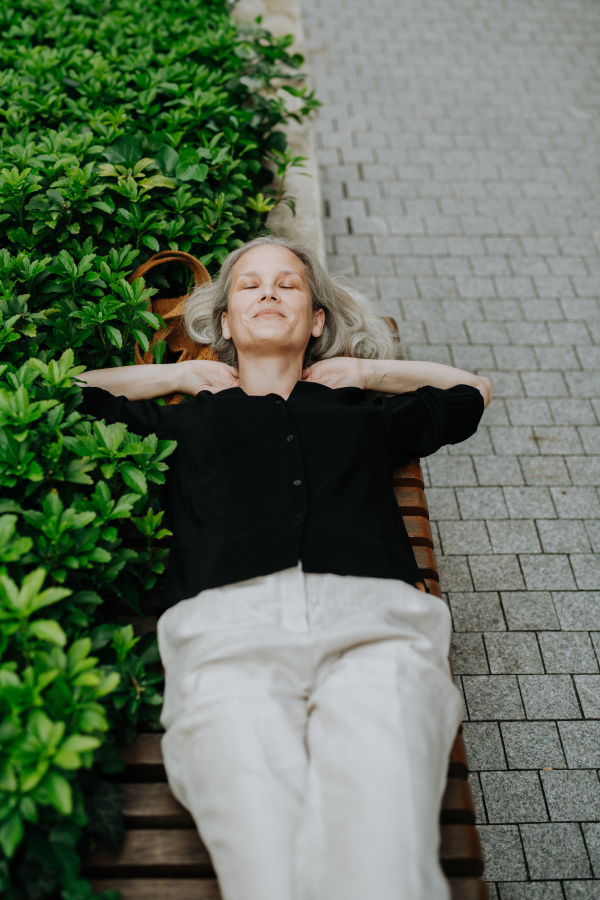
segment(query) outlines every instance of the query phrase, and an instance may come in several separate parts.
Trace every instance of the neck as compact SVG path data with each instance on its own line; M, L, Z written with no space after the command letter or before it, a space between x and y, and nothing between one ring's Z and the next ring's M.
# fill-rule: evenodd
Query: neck
M249 395L266 395L270 393L275 393L287 399L297 382L301 380L303 357L289 357L289 355L252 357L238 354L238 366L240 387Z

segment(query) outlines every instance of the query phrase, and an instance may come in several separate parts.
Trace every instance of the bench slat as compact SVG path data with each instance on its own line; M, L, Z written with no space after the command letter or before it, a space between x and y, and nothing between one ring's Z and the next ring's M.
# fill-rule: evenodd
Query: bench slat
M139 875L152 875L165 877L176 874L183 876L197 876L211 873L211 864L209 854L195 829L133 829L126 831L123 847L118 854L100 845L87 856L84 869L87 875L103 874L107 876L128 873L133 877ZM440 859L444 872L450 876L480 875L483 869L480 842L474 825L441 824L441 837Z
M416 487L412 487L394 486L393 490L401 512L403 516L409 515L420 515L429 518L429 512L426 498L423 489Z
M119 749L119 753L125 764L124 780L129 780L150 782L166 780L160 743L161 735L157 733L139 734L135 740L130 746ZM452 777L466 778L468 774L468 767L464 742L461 735L457 734L450 755L448 775Z
M92 879L92 887L95 893L107 890L116 890L121 892L121 900L221 900L221 894L216 879L212 878L202 879L132 879L122 878L106 879Z
M404 523L406 527L409 538L413 546L418 546L420 545L427 546L433 549L433 538L429 521L425 516L407 516L403 517Z
M423 488L424 484L422 469L419 461L415 459L406 465L397 467L394 471L392 476L393 484L399 486L411 486Z
M164 829L183 828L194 828L194 823L190 814L173 796L166 782L145 784L133 783L120 785L124 795L124 805L123 810L126 826L135 829L160 828ZM474 808L468 782L461 778L448 778L442 804L440 821L444 823L463 823L472 824L475 820Z
M94 892L110 890L120 891L122 900L222 900L216 879L118 879L99 879L91 881ZM488 885L475 878L449 878L452 900L489 900Z

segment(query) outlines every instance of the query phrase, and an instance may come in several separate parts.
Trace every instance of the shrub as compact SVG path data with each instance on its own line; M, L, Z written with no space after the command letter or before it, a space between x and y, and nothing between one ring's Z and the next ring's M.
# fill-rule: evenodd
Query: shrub
M291 38L274 38L258 24L237 26L221 0L26 0L0 9L0 617L0 893L8 898L83 900L91 895L89 884L79 876L83 848L100 833L117 845L121 832L119 788L107 777L121 765L115 746L130 741L139 728L158 728L161 676L154 634L137 639L130 625L117 625L109 606L117 602L139 610L137 595L154 586L166 566L161 488L174 443L130 435L124 426L89 421L77 411L81 396L75 380L83 369L132 364L135 340L145 349L160 320L147 310L156 288L126 277L153 252L170 248L192 252L213 270L229 251L260 229L267 211L284 195L269 188L272 166L282 172L302 161L291 156L279 127L292 116L302 118L317 104L295 75L301 59L289 52ZM144 549L135 552L123 544L122 525L128 520L138 529ZM297 112L287 110L285 96L292 97Z

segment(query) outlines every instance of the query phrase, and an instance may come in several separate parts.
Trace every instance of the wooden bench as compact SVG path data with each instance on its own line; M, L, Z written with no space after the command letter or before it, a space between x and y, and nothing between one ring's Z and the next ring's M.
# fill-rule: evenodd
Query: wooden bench
M123 900L220 900L220 893L209 855L198 834L189 813L174 799L167 785L160 747L160 734L140 734L131 746L122 750L125 768L120 777L125 798L124 810L126 833L122 849L116 854L100 846L84 860L84 872L92 881L94 890L116 889L121 891ZM487 885L481 881L483 862L470 787L467 780L468 768L464 743L459 729L449 760L448 777L440 814L441 832L440 861L451 887L453 900L490 900ZM431 593L441 596L428 510L420 464L416 461L395 470L393 482L395 495L402 513L422 576ZM129 616L139 634L155 627L155 618L141 619Z

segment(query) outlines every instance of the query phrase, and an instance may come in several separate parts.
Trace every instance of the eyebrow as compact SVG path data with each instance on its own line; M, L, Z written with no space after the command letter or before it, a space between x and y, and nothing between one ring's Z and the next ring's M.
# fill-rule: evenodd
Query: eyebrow
M294 275L300 278L303 276L298 272L293 270L284 270L277 273L277 277L287 276ZM258 272L253 271L246 271L248 272L243 272L238 275L238 279L244 277L260 277Z

